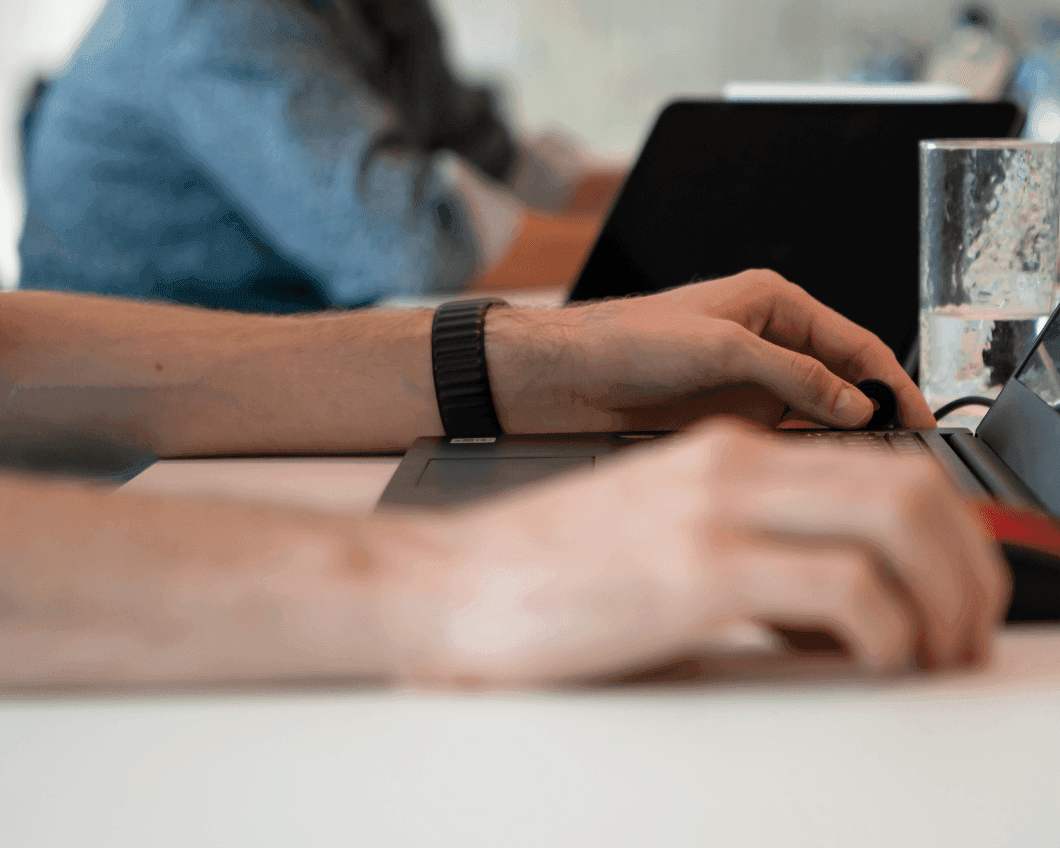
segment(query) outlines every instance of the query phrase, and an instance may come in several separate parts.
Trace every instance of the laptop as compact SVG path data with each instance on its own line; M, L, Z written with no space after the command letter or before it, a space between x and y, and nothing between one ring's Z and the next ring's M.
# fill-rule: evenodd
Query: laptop
M1020 113L1007 103L731 102L709 100L672 102L660 114L570 294L572 301L656 291L701 278L733 274L751 267L771 267L806 288L814 296L880 336L900 356L913 348L918 320L918 142L929 137L1002 137L1020 130ZM381 504L439 506L465 502L583 466L657 434L619 433L504 437L494 440L420 439L413 445L384 493ZM931 450L969 492L992 494L1013 503L1042 505L1033 488L1002 473L990 444L964 430L940 430L917 434L845 435L840 438L870 440L883 449ZM1000 401L983 423L992 438L1023 419ZM809 431L798 438L829 439L825 431Z
M955 103L922 104L723 103L677 102L664 109L616 202L570 296L572 301L657 291L699 278L730 275L751 267L770 267L803 286L815 297L880 336L906 362L914 361L918 307L918 142L925 138L1002 137L1018 132L1022 118L1011 104ZM889 452L924 452L934 457L967 495L1042 510L1060 518L1060 341L1060 324L1055 311L975 433L963 428L876 431L780 430L777 435L810 445L838 440ZM379 509L456 506L569 472L589 468L634 445L668 435L658 433L532 434L466 439L420 438L407 452L379 500ZM1004 546L1016 582L1008 620L1060 620L1060 564L1050 557L1020 547Z
M1013 507L1038 509L1060 518L1060 378L1060 310L1058 306L974 433L964 428L870 430L777 430L777 436L808 446L838 443L870 448L888 454L899 452L921 453L932 456L942 465L959 489L973 497L995 499ZM603 433L587 434L508 435L483 438L419 438L413 443L381 496L379 506L449 506L469 502L570 471L587 468L635 444L669 435L657 433Z
M655 292L699 279L727 276L752 268L771 268L804 288L817 299L879 336L913 372L918 319L918 142L923 139L1002 137L1017 135L1022 123L1019 108L1007 103L949 102L861 103L732 102L674 101L661 112L611 211L570 295L572 301Z
M975 431L959 428L881 430L877 431L806 430L777 431L779 438L797 440L811 449L814 444L833 443L868 446L883 453L913 452L930 454L943 466L959 489L974 497L992 498L1016 508L1034 508L1060 518L1060 350L1060 311L1058 307ZM646 440L666 437L658 433L606 433L592 434L536 435L465 439L417 438L393 475L376 508L439 507L463 504L557 475L591 467L621 451ZM1007 615L1008 622L1060 621L1060 559L1018 542L1001 545L1013 576L1013 592Z

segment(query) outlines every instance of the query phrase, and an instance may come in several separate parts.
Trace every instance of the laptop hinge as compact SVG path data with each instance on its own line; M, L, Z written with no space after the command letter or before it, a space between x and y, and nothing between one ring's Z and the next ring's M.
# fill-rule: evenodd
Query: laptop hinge
M955 432L946 437L952 449L994 497L1009 505L1027 508L1044 509L1040 501L1034 494L1005 464L984 441L967 432Z

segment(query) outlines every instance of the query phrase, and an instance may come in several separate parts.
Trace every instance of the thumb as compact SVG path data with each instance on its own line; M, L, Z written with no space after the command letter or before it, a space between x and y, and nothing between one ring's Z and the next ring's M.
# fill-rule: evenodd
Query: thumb
M830 426L855 427L865 424L872 416L874 409L871 401L855 387L832 372L817 359L770 343L748 331L745 379L767 389L794 412L804 417Z

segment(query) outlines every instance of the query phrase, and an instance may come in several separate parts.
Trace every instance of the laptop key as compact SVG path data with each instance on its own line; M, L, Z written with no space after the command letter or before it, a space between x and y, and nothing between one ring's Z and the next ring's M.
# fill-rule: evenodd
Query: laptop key
M906 432L894 432L886 434L887 440L890 445L896 452L903 453L918 453L924 451L924 447L915 434Z
M827 445L887 452L891 452L891 447L881 431L809 430L787 430L784 437L798 439L802 444L811 445Z
M793 430L785 431L786 436L800 439L803 444L836 445L864 450L871 450L889 453L894 452L909 454L924 452L925 448L918 437L913 432L899 431Z

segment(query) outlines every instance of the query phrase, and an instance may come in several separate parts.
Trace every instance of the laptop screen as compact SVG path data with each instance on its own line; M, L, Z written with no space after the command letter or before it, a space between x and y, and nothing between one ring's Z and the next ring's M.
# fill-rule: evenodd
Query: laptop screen
M1034 493L1053 515L1060 516L1060 378L1057 367L1060 362L1060 308L1056 308L1037 338L1034 344L976 430L976 435L984 441Z
M1041 338L1025 360L1016 376L1019 381L1033 391L1035 395L1055 410L1060 409L1060 373L1057 368L1060 363L1060 323L1052 319L1046 326Z
M1018 109L1005 103L771 103L690 101L673 103L662 112L622 190L573 290L572 301L656 291L699 279L730 275L750 268L770 268L807 289L815 297L880 336L902 359L915 341L918 309L918 141L931 138L1005 137L1018 129Z

